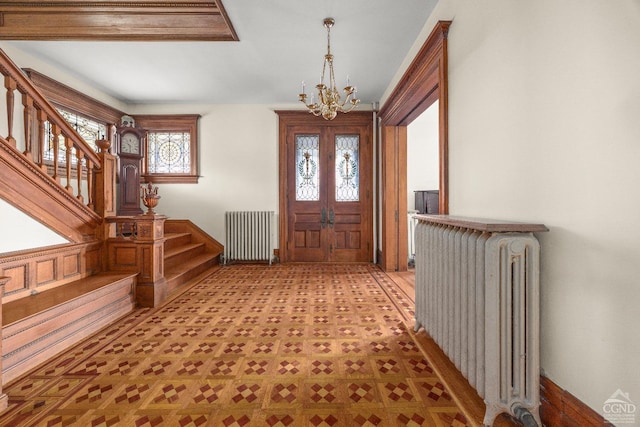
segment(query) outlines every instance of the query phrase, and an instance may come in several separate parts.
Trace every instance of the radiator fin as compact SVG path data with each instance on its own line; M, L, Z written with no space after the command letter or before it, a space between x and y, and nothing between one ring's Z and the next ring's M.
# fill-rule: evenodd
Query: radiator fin
M273 225L274 211L229 211L225 213L225 263L236 261L268 261L271 265L273 248L272 243Z

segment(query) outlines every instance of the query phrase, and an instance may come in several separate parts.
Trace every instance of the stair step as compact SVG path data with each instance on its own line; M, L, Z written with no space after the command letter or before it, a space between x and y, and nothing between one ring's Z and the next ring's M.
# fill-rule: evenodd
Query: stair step
M167 281L167 292L170 292L197 276L206 270L214 266L219 264L219 254L211 253L205 253L192 257L188 260L179 264L165 269L165 277Z
M165 233L165 237L166 239L164 245L165 252L180 246L188 244L192 242L191 237L191 233L185 232L180 232L176 233Z
M183 265L184 263L205 252L205 245L202 243L191 243L168 250L165 250L164 256L165 264L165 270L170 269L176 265Z

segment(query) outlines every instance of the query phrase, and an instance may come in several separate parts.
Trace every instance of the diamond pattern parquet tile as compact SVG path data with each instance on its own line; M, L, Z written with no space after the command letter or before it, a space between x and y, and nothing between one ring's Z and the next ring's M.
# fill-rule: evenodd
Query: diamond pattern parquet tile
M326 426L460 426L470 425L405 325L413 319L413 304L378 267L366 264L296 265L234 265L219 269L155 309L138 309L3 388L9 397L9 407L0 417L0 426L225 426L267 426L271 427Z

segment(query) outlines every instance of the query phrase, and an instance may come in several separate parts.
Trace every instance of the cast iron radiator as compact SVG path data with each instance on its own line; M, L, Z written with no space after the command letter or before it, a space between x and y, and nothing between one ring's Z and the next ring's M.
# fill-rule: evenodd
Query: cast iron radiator
M268 261L271 266L273 248L272 245L272 235L274 211L230 211L225 213L225 263L236 261Z
M419 215L415 235L416 255L415 259L416 331L422 326L484 400L486 404L484 425L492 425L496 416L505 411L515 416L529 413L540 426L539 359L539 244L533 232L548 231L542 224L522 224L449 217L444 215L428 216Z

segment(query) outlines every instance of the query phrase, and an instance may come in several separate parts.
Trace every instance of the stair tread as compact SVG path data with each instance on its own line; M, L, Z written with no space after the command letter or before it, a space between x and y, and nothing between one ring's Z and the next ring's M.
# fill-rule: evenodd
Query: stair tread
M191 244L187 244L176 247L165 251L164 255L165 259L187 252L191 250L196 249L201 247L203 248L206 246L202 243L189 243Z
M167 240L178 238L189 235L190 237L191 233L185 232L174 232L172 233L165 233L164 236Z
M216 258L220 254L210 253L205 253L203 254L197 255L192 258L188 261L179 264L173 267L167 268L165 271L165 277L169 280L182 274L186 274L192 269L204 263Z

